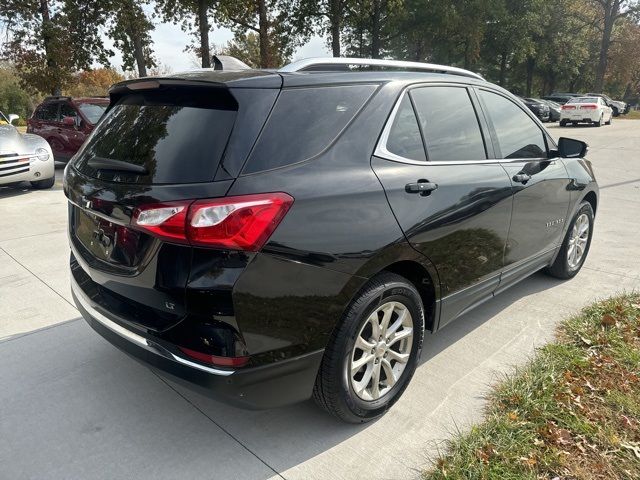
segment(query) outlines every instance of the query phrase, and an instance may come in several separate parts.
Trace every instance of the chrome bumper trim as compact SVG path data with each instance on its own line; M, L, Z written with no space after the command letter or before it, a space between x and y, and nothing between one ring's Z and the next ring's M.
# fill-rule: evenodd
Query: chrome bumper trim
M76 299L82 306L92 317L106 328L146 350L186 366L212 374L222 376L228 376L233 374L233 371L219 369L208 367L178 356L174 354L165 348L123 327L117 323L111 320L94 308L72 275L71 280L71 287Z

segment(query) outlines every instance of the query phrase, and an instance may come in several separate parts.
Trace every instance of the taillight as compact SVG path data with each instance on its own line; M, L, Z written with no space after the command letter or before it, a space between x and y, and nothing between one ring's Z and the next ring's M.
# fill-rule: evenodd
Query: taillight
M217 356L197 351L183 347L178 347L181 351L190 357L204 363L207 363L213 365L227 367L240 367L244 366L248 363L250 356L230 357Z
M141 206L135 210L132 220L133 225L157 236L175 242L208 247L240 250L257 251L265 244L293 203L294 199L286 193L273 193L249 195Z
M582 104L581 109L585 110L589 110L596 109L597 107L597 105L583 105Z
M576 109L576 107L572 105L562 105L561 108L563 110L572 110Z

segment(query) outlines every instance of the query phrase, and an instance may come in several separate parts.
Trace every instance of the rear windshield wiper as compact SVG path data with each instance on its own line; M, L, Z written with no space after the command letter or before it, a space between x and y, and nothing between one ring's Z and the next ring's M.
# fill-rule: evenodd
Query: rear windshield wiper
M95 156L89 160L88 159L87 165L92 168L98 170L114 171L129 172L141 175L148 175L149 173L148 169L143 166L134 164L119 160Z

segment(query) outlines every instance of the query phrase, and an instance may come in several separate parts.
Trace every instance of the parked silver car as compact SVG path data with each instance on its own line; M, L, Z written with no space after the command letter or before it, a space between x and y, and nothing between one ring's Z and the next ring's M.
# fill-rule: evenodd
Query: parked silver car
M41 189L51 188L55 182L54 160L51 148L47 141L41 137L33 134L22 134L11 124L19 117L13 113L7 117L0 111L0 185L29 181L34 188Z

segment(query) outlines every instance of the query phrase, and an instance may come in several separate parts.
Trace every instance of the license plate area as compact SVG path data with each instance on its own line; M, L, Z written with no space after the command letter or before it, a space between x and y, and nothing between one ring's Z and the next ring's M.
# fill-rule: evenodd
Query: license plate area
M76 207L74 213L74 235L89 255L95 259L114 265L131 268L138 266L148 250L152 241L150 236Z

